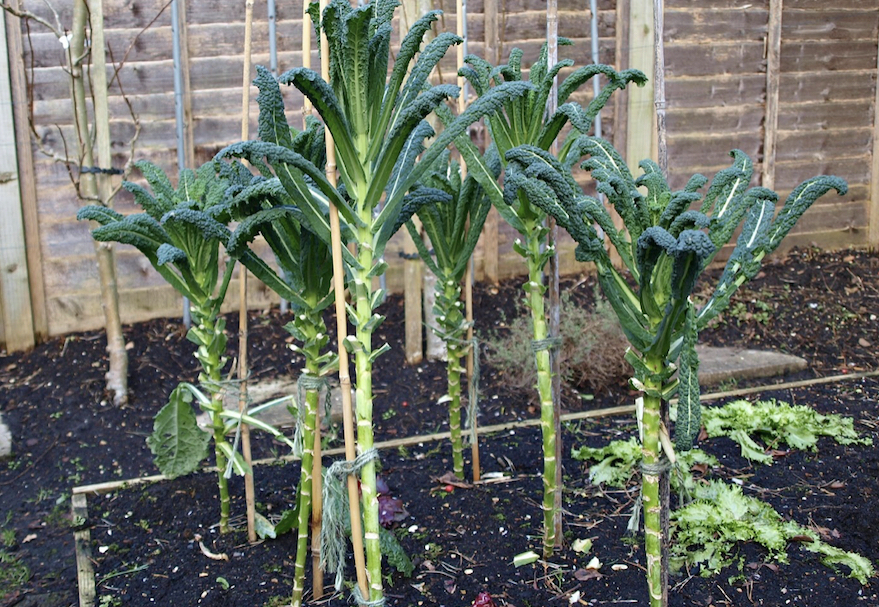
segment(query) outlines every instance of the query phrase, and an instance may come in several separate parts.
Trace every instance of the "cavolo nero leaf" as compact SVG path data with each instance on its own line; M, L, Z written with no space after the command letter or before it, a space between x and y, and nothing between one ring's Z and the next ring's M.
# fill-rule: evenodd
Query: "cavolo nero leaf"
M698 336L696 324L695 309L692 303L688 301L687 314L684 327L684 341L680 357L679 384L679 399L675 429L675 447L678 452L690 451L701 427L701 415L700 388L698 378L698 372L699 362L696 350L696 344Z
M155 417L153 434L147 439L147 443L155 458L156 465L166 477L175 478L193 472L207 455L211 434L202 431L198 426L191 403L193 396L189 388L179 384L171 394L169 401Z

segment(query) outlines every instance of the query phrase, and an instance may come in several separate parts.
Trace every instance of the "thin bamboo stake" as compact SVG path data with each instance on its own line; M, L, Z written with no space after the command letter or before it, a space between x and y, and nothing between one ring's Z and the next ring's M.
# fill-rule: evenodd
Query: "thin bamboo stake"
M346 461L351 462L356 458L356 450L354 428L354 413L351 398L351 384L348 357L344 344L347 334L344 275L340 221L338 209L331 203L329 208L335 301L340 386L342 399L344 440ZM351 535L357 581L362 597L369 597L363 538L358 480L355 474L349 474L347 480ZM327 154L326 175L332 185L336 186L336 161L334 141L330 132L327 128L325 132ZM329 82L329 42L322 28L320 41L321 73L325 81ZM328 0L320 0L321 16L328 5Z
M248 369L247 350L248 342L247 291L247 271L243 264L240 268L239 313L239 356L238 360L239 394L239 412L243 414L247 407L247 387ZM253 16L254 0L246 0L245 9L244 57L243 80L241 137L243 141L249 140L250 75L251 65L252 24ZM257 542L255 527L255 494L253 477L252 470L245 474L245 492L248 538L251 543ZM249 426L242 422L241 433L242 455L250 468L252 463Z
M550 358L552 379L551 390L553 405L553 427L555 434L555 480L553 529L554 547L559 549L563 544L562 513L562 493L563 483L561 426L560 411L560 364L557 347L550 350ZM552 338L560 337L560 308L559 257L556 245L558 238L558 227L553 217L546 218L550 229L547 245L553 247L553 253L549 259L548 291L549 295L549 333ZM547 31L548 59L547 70L558 64L558 0L547 0ZM558 78L555 77L549 97L547 111L550 116L557 110ZM557 151L557 142L553 142L551 152L555 155Z
M303 68L311 69L312 65L311 60L312 32L312 27L311 18L308 12L309 0L303 0L302 21L302 56L301 60ZM307 96L303 96L303 129L306 129L306 120L308 116L312 115L313 109L312 103Z
M320 536L322 524L323 505L322 498L322 479L321 429L320 406L316 412L313 448L312 485L311 524L312 580L312 593L315 600L323 597L324 581L323 570L320 565L321 555ZM308 0L303 0L302 23L302 66L311 70L312 23L308 10ZM312 114L313 108L309 98L304 95L303 112L303 129L307 128L307 118ZM330 179L335 184L335 177Z
M657 137L657 151L658 163L665 179L668 180L668 160L666 116L665 78L664 55L664 25L663 0L654 0L654 102L656 113ZM660 528L661 558L660 562L661 604L666 607L668 603L670 510L670 484L669 471L659 474ZM668 400L660 399L660 427L670 428Z
M467 341L471 344L466 363L468 382L468 387L472 385L474 378L476 349L473 340L474 333L473 326L474 317L473 312L473 259L468 262L464 286L466 320L468 324ZM457 46L457 67L459 71L464 65L466 39L466 0L457 0L456 7L456 32L465 42ZM476 415L468 420L470 427L470 435L473 482L479 481L481 474L477 424ZM459 115L465 111L467 102L466 97L466 82L464 77L459 75L457 79L457 84L461 91L458 98L457 107ZM467 168L465 160L461 157L460 162L462 180L466 175Z

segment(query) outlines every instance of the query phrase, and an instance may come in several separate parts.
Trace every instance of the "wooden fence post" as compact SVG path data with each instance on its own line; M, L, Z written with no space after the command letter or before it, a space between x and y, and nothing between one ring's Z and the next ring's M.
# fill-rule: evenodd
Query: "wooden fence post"
M874 251L879 249L879 53L877 53L877 79L875 87L875 98L873 108L873 131L870 194L871 192L868 220L869 230L868 239L869 247ZM879 46L879 40L876 45Z
M499 265L498 234L499 216L497 210L492 206L484 223L482 232L483 254L483 267L485 279L494 284L499 284ZM498 24L498 16L499 8L497 0L484 0L483 10L484 24L484 47L485 59L494 66L498 65L501 53L500 34Z
M656 159L656 150L654 121L655 117L653 101L654 92L652 77L644 87L628 87L627 131L626 142L626 161L633 174L637 174L639 161L647 158ZM653 0L629 0L629 43L628 48L629 68L636 68L649 75L653 75L654 65L654 39Z
M767 46L766 89L764 136L764 149L762 171L762 186L774 190L779 98L780 64L782 15L783 11L783 0L770 0L769 7L768 35Z
M405 341L404 348L407 364L419 364L423 359L423 341L424 337L423 318L424 307L422 298L424 273L422 269L422 262L418 255L416 246L407 230L403 230L403 272ZM423 13L421 9L421 3L417 0L404 0L402 4L402 19L400 25L400 35L401 41L411 27ZM413 221L420 231L420 223L416 217Z
M35 342L24 229L19 181L11 86L8 69L0 69L0 215L3 219L0 223L0 310L2 314L3 337L8 351L26 350L32 347ZM0 25L0 66L9 66L9 60L5 26Z
M7 42L11 81L13 112L15 124L15 136L18 153L18 174L22 216L25 232L26 256L27 260L34 335L36 341L40 342L48 337L49 333L43 270L43 264L37 203L36 182L30 134L27 88L25 74L21 61L24 55L20 20L7 12L6 17Z

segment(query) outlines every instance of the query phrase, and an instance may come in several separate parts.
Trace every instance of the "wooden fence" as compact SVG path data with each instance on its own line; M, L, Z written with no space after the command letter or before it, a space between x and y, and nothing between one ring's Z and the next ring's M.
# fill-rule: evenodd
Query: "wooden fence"
M847 196L825 198L807 213L784 245L875 246L879 240L879 156L877 152L877 45L879 41L879 0L666 0L665 30L670 168L673 185L680 187L694 171L710 175L728 165L728 151L738 147L755 159L755 184L771 185L784 196L802 179L821 173L837 174L850 182ZM29 116L42 147L61 151L74 141L62 46L54 35L7 15L0 52L7 56L9 71L0 75L0 342L14 351L47 336L97 328L104 324L89 226L74 219L79 204L65 166L40 153L28 133ZM188 123L188 164L201 164L239 136L240 75L242 71L243 4L219 0L178 0L183 20L184 107ZM169 0L103 0L109 61L122 63L118 79L142 126L134 154L176 173L175 101ZM470 0L468 9L469 51L497 63L515 46L525 50L525 66L535 58L545 34L545 4L536 0ZM652 0L598 0L600 61L620 68L637 67L652 76ZM125 323L180 314L180 300L135 249L118 247L117 259L122 312ZM602 116L603 133L632 160L655 155L652 92L649 86L619 96ZM476 280L497 281L524 272L523 264L512 250L515 233L492 213L475 257ZM588 1L559 0L560 34L575 41L560 52L580 65L591 62ZM278 64L282 71L300 64L301 5L279 2L276 15ZM117 83L112 83L110 104L115 167L124 166L134 124ZM254 63L269 64L268 16L265 2L255 3ZM393 291L403 288L405 239L401 234L388 249L388 287ZM570 239L561 241L561 272L579 272ZM22 7L50 19L56 19L42 0L22 0ZM454 28L454 2L433 0L433 6L447 11L442 29ZM291 124L298 124L301 99L293 90L287 92ZM255 288L251 305L264 307L273 299L265 289ZM115 207L123 213L135 210L131 199L120 194ZM442 65L442 78L452 81L454 66L452 54ZM70 3L57 7L60 23L71 23ZM592 87L584 87L577 100L589 101ZM418 10L413 0L403 10Z

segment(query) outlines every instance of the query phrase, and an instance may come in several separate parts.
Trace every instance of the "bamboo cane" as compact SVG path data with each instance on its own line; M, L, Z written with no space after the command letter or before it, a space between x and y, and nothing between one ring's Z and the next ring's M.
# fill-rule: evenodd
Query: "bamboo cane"
M664 25L663 0L654 0L654 100L657 122L657 159L664 178L668 180L668 159L666 117L665 77L664 60ZM670 484L669 471L660 474L659 483L660 517L660 535L661 557L660 561L661 605L668 606L669 550L670 520ZM670 424L669 415L669 403L663 398L660 403L660 427L668 428Z
M352 462L356 457L356 450L354 430L354 414L351 398L351 382L349 372L348 355L344 345L347 334L344 275L340 222L338 209L330 203L329 211L333 268L333 280L335 295L335 307L337 326L337 343L339 367L339 378L342 398L343 424L346 460ZM352 544L354 555L357 583L363 597L369 597L362 528L358 482L355 474L349 474L347 480ZM334 187L336 183L336 167L335 148L330 130L325 130L327 155L326 170L327 178ZM321 65L321 74L325 81L329 82L329 43L325 32L321 29L320 47ZM321 16L328 5L328 0L320 0Z
M468 262L464 286L466 320L468 324L467 337L468 342L473 344L473 265L472 260ZM465 42L457 46L457 69L459 70L463 67L464 63L466 40L466 2L462 0L456 0L456 32ZM480 481L481 472L477 425L477 420L475 416L469 420L473 482ZM457 107L459 115L466 110L466 83L463 76L458 75L457 84L461 91L458 98ZM475 359L476 354L475 347L471 345L467 358L467 367L468 387L474 382ZM461 157L460 162L462 180L466 175L466 161Z
M302 21L302 56L301 60L302 66L307 69L312 69L311 59L312 31L311 17L308 12L309 0L303 0ZM306 129L306 120L308 116L312 114L313 107L311 101L307 96L303 96L303 129Z
M312 575L312 591L314 600L323 597L324 580L323 571L320 565L321 556L320 537L323 510L322 493L322 479L321 432L320 410L317 408L314 429L312 479L311 527ZM308 0L303 0L302 23L302 66L311 69L312 24L308 11ZM303 110L303 129L307 128L307 119L312 113L312 104L308 97L304 95ZM334 175L330 180L335 183Z
M560 409L560 363L557 349L550 349L551 375L551 389L553 408L552 422L555 435L554 463L555 489L553 496L552 543L554 548L560 548L563 543L562 516L562 493L563 481ZM548 290L549 294L549 333L552 338L558 338L560 331L560 305L559 258L556 246L558 238L558 228L554 218L548 217L549 232L547 245L553 247L553 253L549 260ZM548 55L547 70L551 69L558 61L558 0L547 0L547 47ZM554 78L548 101L547 113L551 116L557 109L558 77ZM556 155L557 143L552 142L551 152ZM550 530L546 528L547 540L550 539ZM551 544L548 540L545 544L545 550Z
M247 350L248 342L247 293L247 271L243 264L240 268L239 313L239 344L238 375L240 383L239 402L239 412L243 414L247 407L247 385L248 369ZM245 9L244 55L241 134L242 141L247 141L249 136L250 75L251 59L252 25L254 0L246 0ZM248 541L254 543L257 539L255 528L255 493L252 469L245 474L245 492ZM251 451L249 425L242 423L241 430L242 453L249 469L251 466Z

